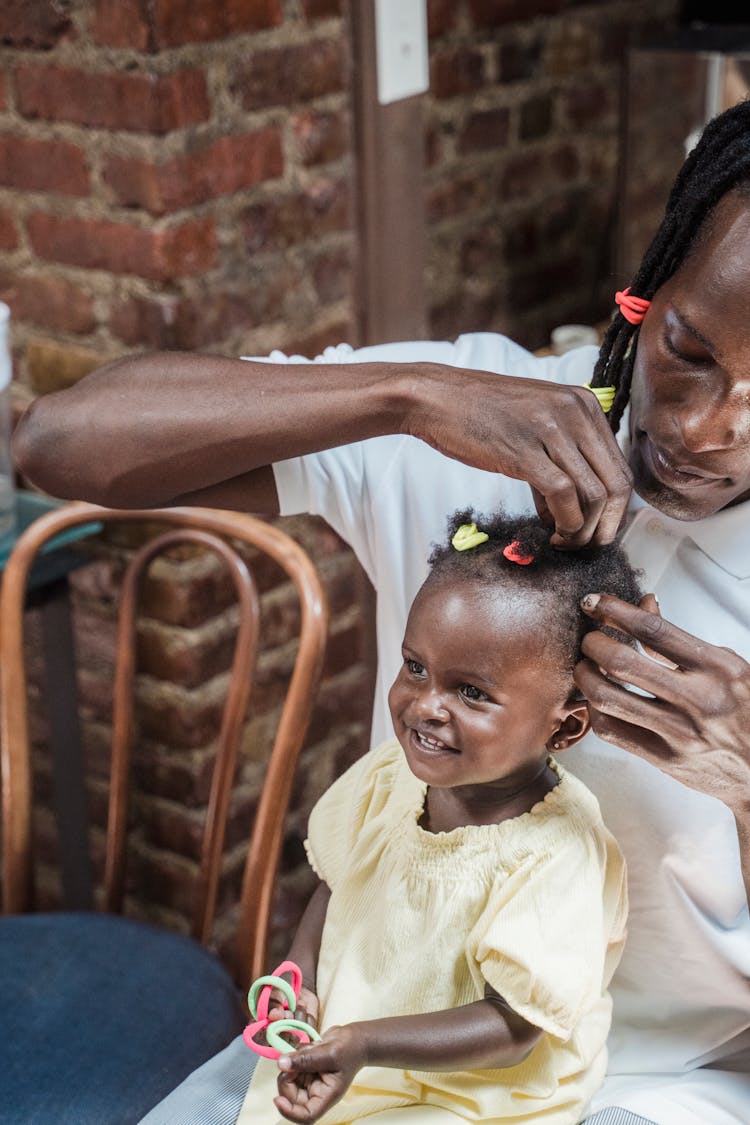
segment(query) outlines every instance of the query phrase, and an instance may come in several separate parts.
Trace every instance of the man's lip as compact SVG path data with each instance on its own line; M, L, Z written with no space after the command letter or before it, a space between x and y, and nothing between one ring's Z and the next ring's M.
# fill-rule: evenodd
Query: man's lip
M724 479L723 474L717 474L696 466L674 459L672 455L654 442L647 433L643 433L642 440L646 460L652 472L663 484L687 487L697 487Z

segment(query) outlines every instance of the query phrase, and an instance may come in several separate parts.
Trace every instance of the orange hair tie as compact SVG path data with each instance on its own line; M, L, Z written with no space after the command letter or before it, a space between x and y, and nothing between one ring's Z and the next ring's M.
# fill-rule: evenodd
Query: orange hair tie
M519 565L526 566L534 561L534 555L523 555L521 552L521 546L519 540L514 540L502 550L505 558Z
M615 302L619 307L622 314L631 324L638 325L642 322L651 302L649 300L630 295L630 286L623 290L615 292Z

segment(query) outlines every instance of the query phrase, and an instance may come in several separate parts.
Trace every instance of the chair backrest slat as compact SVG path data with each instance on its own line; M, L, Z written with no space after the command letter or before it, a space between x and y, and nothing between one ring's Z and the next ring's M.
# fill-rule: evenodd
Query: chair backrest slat
M279 528L249 515L191 507L128 511L72 502L36 520L19 538L7 562L0 592L0 765L3 803L3 912L14 913L29 909L31 886L31 816L32 792L24 652L24 605L28 575L39 551L65 529L90 523L162 522L173 527L139 549L127 568L122 589L114 689L112 762L105 869L105 909L120 910L123 898L128 778L133 729L133 683L135 671L135 637L138 597L147 568L158 554L179 542L191 542L215 551L229 568L241 609L228 692L219 735L203 838L192 934L206 944L212 932L225 829L238 749L252 681L258 643L259 613L256 587L244 560L232 548L231 541L245 542L268 554L292 580L300 600L301 620L297 655L262 787L243 876L236 977L243 984L264 970L274 880L283 836L283 822L298 757L310 719L321 672L327 632L327 607L316 569L303 549Z

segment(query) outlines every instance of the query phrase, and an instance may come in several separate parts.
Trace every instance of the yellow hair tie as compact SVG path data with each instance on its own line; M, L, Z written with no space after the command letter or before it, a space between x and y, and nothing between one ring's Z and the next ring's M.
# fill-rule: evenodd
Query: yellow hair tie
M477 529L476 523L461 525L452 538L451 542L453 547L458 551L465 551L486 542L489 538L488 534Z
M605 414L609 412L613 404L616 392L615 386L610 386L593 388L588 382L583 386L590 390L597 399Z

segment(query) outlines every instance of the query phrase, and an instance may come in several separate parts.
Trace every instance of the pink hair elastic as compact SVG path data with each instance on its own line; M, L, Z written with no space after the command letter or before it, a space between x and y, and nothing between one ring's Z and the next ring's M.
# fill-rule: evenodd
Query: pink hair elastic
M534 555L523 555L519 540L514 540L502 550L504 557L510 561L522 566L528 565L534 561Z
M615 292L615 302L620 308L622 314L632 325L638 325L642 322L651 302L646 299L630 295L630 286L623 290Z

